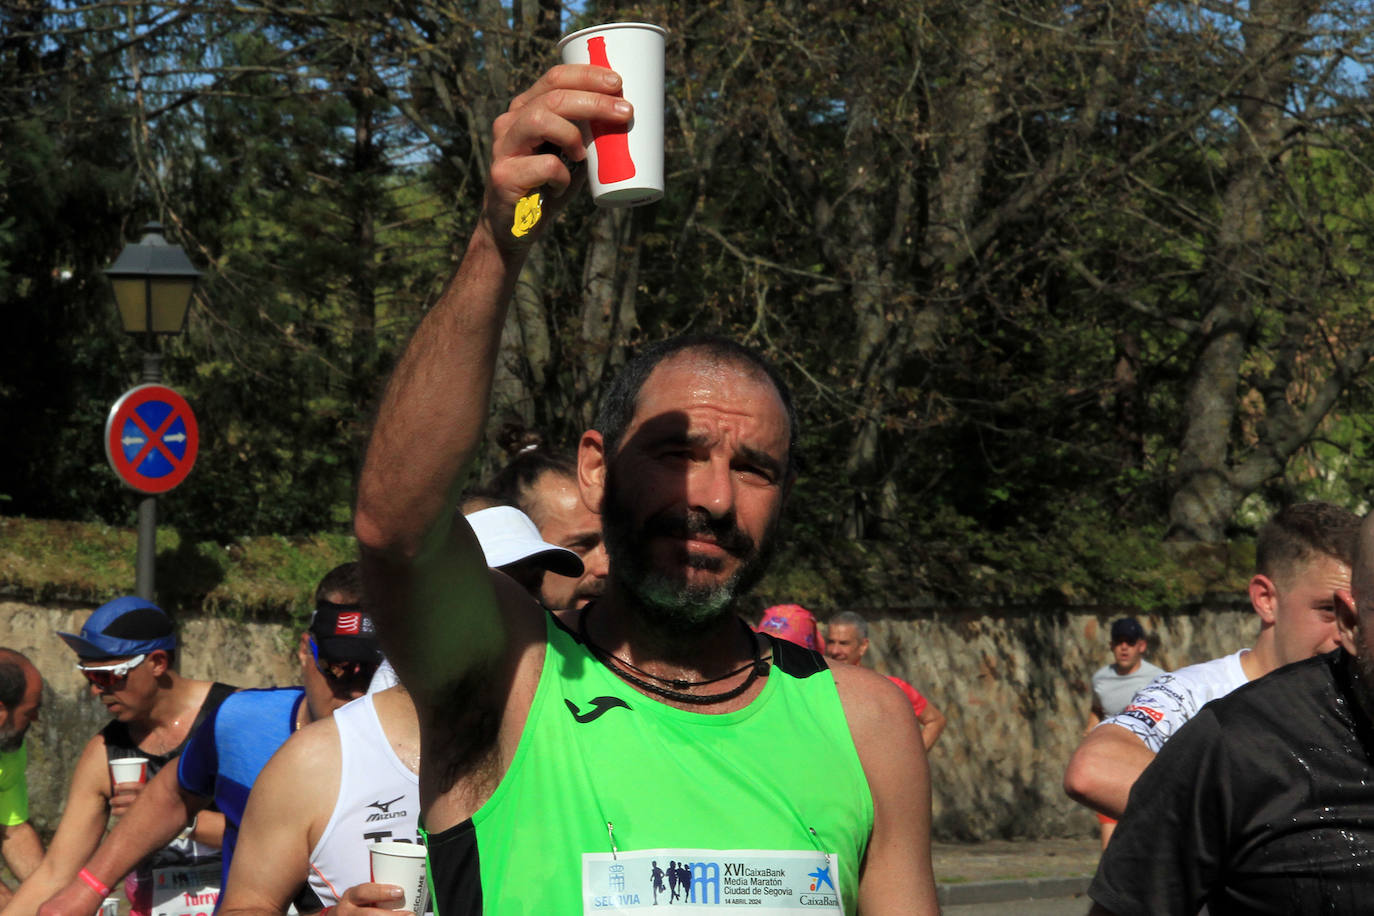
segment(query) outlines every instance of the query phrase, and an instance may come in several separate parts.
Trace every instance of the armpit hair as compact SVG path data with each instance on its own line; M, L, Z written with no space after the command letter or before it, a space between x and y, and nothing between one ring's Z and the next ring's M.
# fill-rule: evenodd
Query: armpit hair
M425 749L426 762L434 766L435 786L440 793L447 793L462 779L479 772L494 759L504 707L500 676L487 664L475 668L447 686L426 705L423 739L433 744Z

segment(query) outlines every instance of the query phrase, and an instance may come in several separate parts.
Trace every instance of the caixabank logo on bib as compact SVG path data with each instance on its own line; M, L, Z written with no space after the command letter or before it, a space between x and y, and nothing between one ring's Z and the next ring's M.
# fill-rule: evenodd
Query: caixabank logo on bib
M802 906L836 908L840 905L837 893L828 864L822 863L817 869L808 875L812 880L807 893L798 894L798 904ZM825 893L828 886L830 893Z
M779 915L842 910L842 899L837 887L836 856L802 851L748 850L716 850L681 848L657 848L656 849L583 854L583 881L586 913L627 912L668 906L680 908L685 916L690 913L747 907Z

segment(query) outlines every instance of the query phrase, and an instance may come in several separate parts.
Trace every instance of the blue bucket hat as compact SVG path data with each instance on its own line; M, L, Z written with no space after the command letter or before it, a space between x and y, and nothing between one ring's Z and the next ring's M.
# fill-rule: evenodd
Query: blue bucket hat
M176 649L176 638L171 620L160 608L142 598L127 596L112 600L98 608L86 621L79 634L57 633L82 659L96 660L131 656L148 653L158 649L170 651Z

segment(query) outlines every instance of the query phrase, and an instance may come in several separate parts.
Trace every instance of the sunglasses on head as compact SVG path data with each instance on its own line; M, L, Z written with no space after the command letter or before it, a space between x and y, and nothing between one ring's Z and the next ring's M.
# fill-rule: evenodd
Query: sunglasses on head
M336 660L320 658L318 646L311 635L308 639L316 669L329 681L339 683L353 683L371 679L379 665L377 661Z
M75 666L86 678L93 685L102 689L122 689L125 685L129 672L140 665L147 658L147 654L139 654L131 659L112 665L86 665L79 663Z

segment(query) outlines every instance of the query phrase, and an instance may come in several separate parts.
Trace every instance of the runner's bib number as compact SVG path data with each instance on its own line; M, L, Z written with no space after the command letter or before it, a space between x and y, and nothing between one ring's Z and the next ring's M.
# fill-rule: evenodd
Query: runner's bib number
M221 867L218 862L197 866L172 866L153 869L153 882L151 916L209 916L215 909L220 893Z
M843 913L843 904L837 884L837 856L811 851L657 849L616 853L585 853L582 857L584 914L620 913L671 905L674 916L714 913L723 908L766 911L768 916Z

